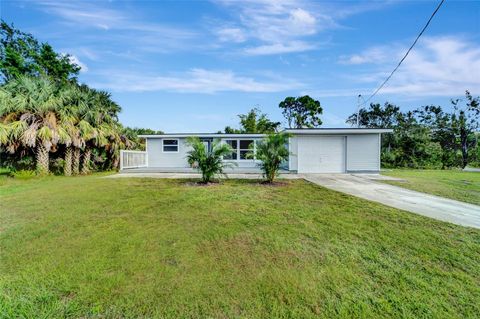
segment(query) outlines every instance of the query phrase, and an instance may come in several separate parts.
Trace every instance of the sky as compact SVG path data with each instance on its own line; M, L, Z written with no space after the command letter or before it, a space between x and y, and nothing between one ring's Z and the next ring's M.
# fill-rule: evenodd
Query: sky
M368 98L395 67L437 6L438 1L345 1L273 0L151 1L0 0L0 15L3 20L53 46L57 52L68 53L82 68L78 81L95 88L109 91L122 108L120 121L127 126L150 128L167 132L215 132L227 126L238 127L238 116L257 106L273 120L285 123L278 105L285 97L308 95L320 101L323 108L323 127L346 127L345 119L357 109L358 95ZM480 1L463 1L447 0L413 50L389 82L371 101L377 103L392 102L405 111L432 104L450 107L450 99L462 97L466 89L480 96Z

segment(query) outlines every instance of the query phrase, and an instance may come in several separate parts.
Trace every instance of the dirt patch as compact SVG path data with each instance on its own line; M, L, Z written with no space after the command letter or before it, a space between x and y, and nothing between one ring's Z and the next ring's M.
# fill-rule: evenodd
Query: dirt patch
M258 183L264 186L277 187L281 187L289 185L289 182L285 181L277 181L279 180L271 182L265 181L261 181Z
M218 181L213 181L206 183L199 181L189 181L181 184L191 187L210 187L220 185L220 182Z

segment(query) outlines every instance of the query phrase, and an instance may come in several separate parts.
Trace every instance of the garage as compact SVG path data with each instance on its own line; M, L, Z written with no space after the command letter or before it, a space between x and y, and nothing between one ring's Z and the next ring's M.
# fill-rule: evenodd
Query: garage
M345 136L320 136L297 136L298 158L298 173L345 173Z

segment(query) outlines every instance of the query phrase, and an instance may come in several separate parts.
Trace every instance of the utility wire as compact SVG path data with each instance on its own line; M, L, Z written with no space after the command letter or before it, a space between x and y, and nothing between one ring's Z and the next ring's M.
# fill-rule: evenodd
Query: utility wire
M421 31L418 35L413 43L407 51L406 53L391 73L385 80L376 90L372 95L363 102L362 106L369 102L385 85L390 79L400 66L409 54L418 41L420 37L421 37L440 8L443 4L445 0L441 0L440 2L434 11Z

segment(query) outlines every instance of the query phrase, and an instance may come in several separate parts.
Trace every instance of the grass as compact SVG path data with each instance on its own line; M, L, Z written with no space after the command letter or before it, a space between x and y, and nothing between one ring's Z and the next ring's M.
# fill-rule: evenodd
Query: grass
M301 180L286 181L282 186L266 186L254 181L229 180L217 185L198 187L188 181L151 179L107 179L92 176L79 178L51 177L20 181L10 178L0 179L0 318L139 318L267 318L330 318L334 317L363 318L475 318L480 312L480 230L456 226L401 211L325 189Z
M421 192L427 193L473 204L480 205L480 172L468 172L457 170L395 170L383 172L382 174L403 179L406 181L383 181L387 183Z

